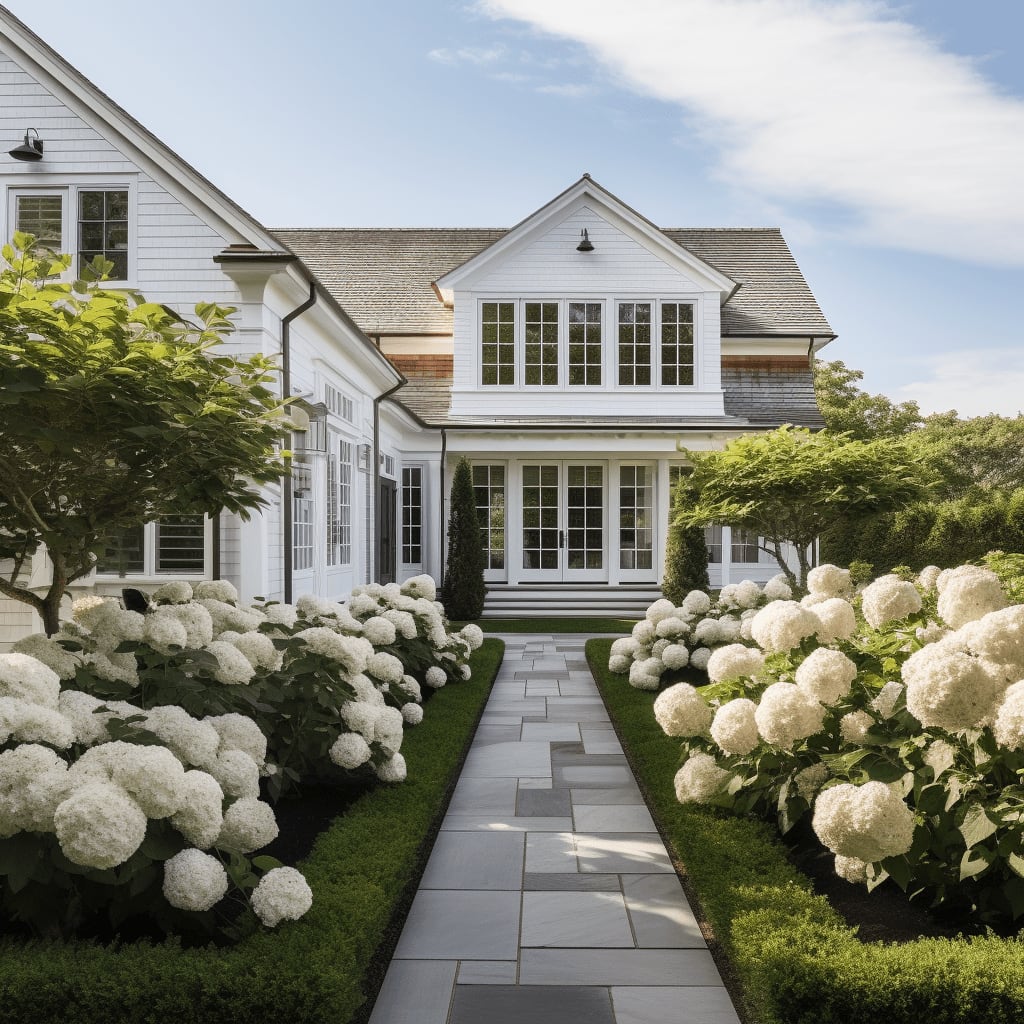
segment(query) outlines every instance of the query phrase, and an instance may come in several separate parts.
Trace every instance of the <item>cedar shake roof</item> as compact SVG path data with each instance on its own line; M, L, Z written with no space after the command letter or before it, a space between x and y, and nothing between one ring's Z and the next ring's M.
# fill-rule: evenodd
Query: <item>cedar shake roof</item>
M452 310L441 304L431 283L505 236L507 229L277 229L273 231L303 262L367 335L452 335ZM668 237L739 284L739 288L722 308L722 336L780 336L835 337L778 228L714 229L662 229Z

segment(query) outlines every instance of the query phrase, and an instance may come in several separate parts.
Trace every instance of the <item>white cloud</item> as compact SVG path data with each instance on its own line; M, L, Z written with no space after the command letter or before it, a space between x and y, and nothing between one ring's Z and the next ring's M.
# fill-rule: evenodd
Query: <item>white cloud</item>
M922 360L923 378L887 391L895 401L916 400L924 413L942 412L954 409L966 417L997 413L1008 416L1024 413L1024 352L1019 349L987 348L944 352Z
M442 48L431 50L428 54L429 58L443 64L462 64L485 65L494 63L505 59L507 52L504 47L499 46L490 48L466 47L454 49Z
M578 83L565 83L563 84L549 84L538 86L536 91L543 94L548 94L573 99L587 98L595 92L593 85Z
M581 43L626 86L640 93L678 104L718 157L720 173L733 183L794 207L806 202L837 204L853 216L845 234L861 241L992 264L1024 265L1024 100L1002 93L978 71L979 62L948 52L885 4L871 0L653 0L596 4L591 0L480 0L480 9L492 16L523 20L541 31Z

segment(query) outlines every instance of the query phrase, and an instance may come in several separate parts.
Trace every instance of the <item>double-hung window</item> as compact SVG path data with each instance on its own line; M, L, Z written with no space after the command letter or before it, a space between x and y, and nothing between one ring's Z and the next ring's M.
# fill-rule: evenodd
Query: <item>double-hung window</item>
M208 524L203 515L168 515L149 523L124 529L107 538L99 553L96 570L99 575L137 576L182 575L201 577L206 575L208 539Z
M131 189L125 185L85 187L69 186L43 188L17 187L9 190L9 222L12 230L34 235L40 247L55 254L70 253L74 259L72 271L75 276L88 276L88 268L97 256L114 264L107 276L112 283L128 282L132 277Z

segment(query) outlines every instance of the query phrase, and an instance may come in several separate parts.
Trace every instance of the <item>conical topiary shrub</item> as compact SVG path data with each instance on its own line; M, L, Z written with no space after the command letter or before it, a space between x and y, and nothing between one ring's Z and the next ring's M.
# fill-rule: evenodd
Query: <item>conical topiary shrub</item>
M447 615L454 620L473 620L479 618L483 610L486 589L484 581L485 558L475 500L470 463L464 457L458 464L452 482L448 531L448 554L443 586L443 599Z
M689 527L676 525L674 521L677 510L691 497L684 478L675 487L670 508L662 589L664 597L677 605L681 604L686 595L693 590L707 591L710 586L708 570L709 555L704 528L699 526Z

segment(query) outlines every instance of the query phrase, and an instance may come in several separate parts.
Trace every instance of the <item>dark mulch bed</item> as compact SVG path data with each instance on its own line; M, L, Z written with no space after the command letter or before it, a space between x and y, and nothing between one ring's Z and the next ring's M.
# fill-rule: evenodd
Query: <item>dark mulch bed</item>
M951 912L932 911L910 900L891 879L869 893L864 886L852 884L837 876L833 867L834 856L817 841L809 822L803 821L782 839L788 848L790 861L812 882L815 893L824 896L849 925L858 929L857 938L864 942L879 941L893 943L914 941L919 938L949 938L985 934L986 928Z

